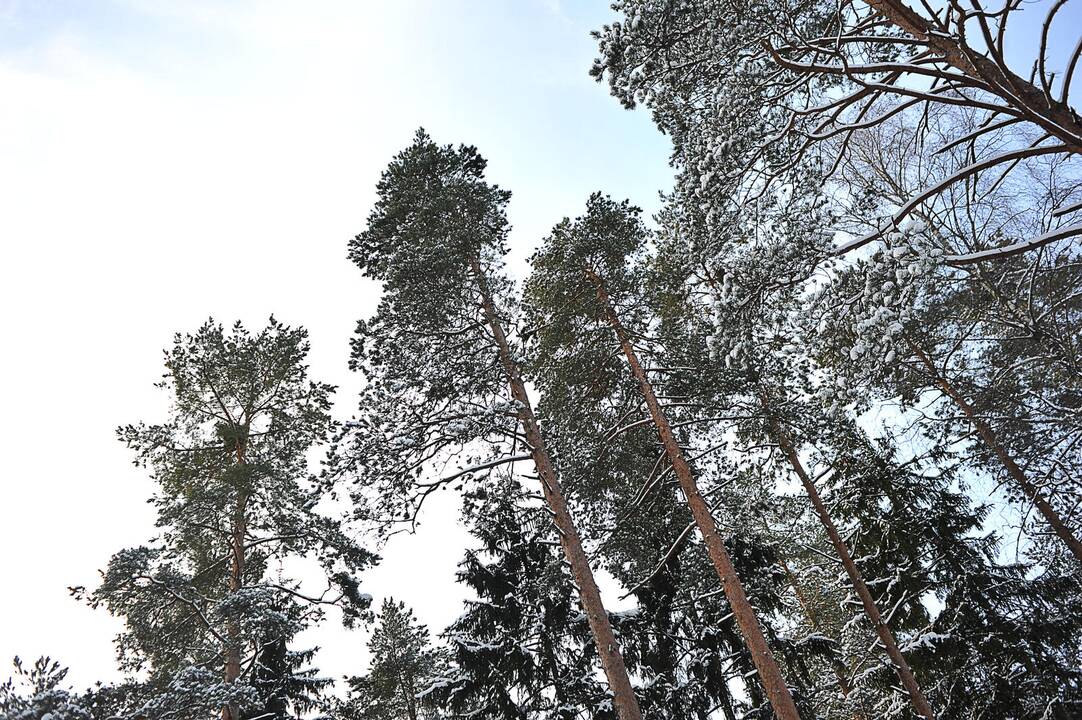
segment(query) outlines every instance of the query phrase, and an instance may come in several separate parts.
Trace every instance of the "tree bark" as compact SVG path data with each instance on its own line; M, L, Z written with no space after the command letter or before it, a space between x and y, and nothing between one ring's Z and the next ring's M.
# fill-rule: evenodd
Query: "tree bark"
M865 615L873 627L894 667L915 711L928 720L934 720L935 716L929 703L920 688L908 663L897 644L858 568L819 494L801 461L790 436L772 414L766 394L760 390L760 399L774 438L785 454L793 470L799 478L811 501L817 515L843 565L853 587L861 601Z
M868 0L868 5L885 19L940 53L948 64L969 77L985 83L993 88L996 94L1010 106L1024 114L1027 118L1064 143L1070 153L1082 153L1082 122L1067 104L1055 101L1031 83L1012 72L1004 66L967 45L962 38L936 31L927 20L905 4L904 0Z
M247 493L238 489L231 524L231 551L232 557L228 582L228 589L231 594L241 590L245 563L246 511ZM224 677L225 683L234 683L241 675L240 629L236 622L228 622L226 632L228 644L224 652L225 660ZM222 710L222 720L239 720L237 709L231 705L225 705ZM242 466L246 464L244 445L238 439L236 447L237 465Z
M981 418L961 394L937 369L928 354L920 347L907 337L907 344L931 376L937 387L955 403L974 427L984 443L991 449L1011 477L1033 503L1036 508L1053 530L1067 546L1078 562L1082 563L1082 543L1034 484L1030 480L999 441L991 427Z
M748 599L710 510L699 490L689 464L686 460L668 420L639 361L625 329L621 323L601 278L588 268L585 273L593 283L606 320L614 331L629 364L632 376L638 383L654 424L692 514L706 545L708 554L721 582L722 587L755 665L762 685L775 714L779 720L799 720L799 715L787 685L760 626L755 610Z
M579 535L572 518L533 410L518 364L513 357L501 322L496 312L490 288L478 259L473 259L472 267L480 293L484 316L498 346L499 357L510 387L512 398L519 403L518 418L530 448L530 452L542 485L543 495L552 513L563 551L579 593L582 605L597 647L602 667L612 693L617 716L621 720L641 720L642 716L619 646L614 634Z

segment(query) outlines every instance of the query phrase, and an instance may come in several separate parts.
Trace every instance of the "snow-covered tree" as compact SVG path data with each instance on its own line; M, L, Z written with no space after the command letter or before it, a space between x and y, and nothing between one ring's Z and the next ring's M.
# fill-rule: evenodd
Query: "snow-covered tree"
M536 317L538 345L543 356L551 355L579 341L564 334L590 322L602 321L610 328L610 337L603 339L616 351L622 352L668 461L683 493L754 663L775 715L786 720L796 720L799 716L791 694L736 570L719 529L668 414L640 357L635 339L648 333L648 326L636 326L635 318L622 310L635 295L639 276L630 260L643 251L646 233L636 210L595 193L589 200L586 214L574 221L567 220L557 226L531 260L533 270L527 289L528 302ZM591 341L603 341L595 335Z
M858 6L769 0L748 5L723 1L697 3L632 0L615 5L626 16L597 33L602 54L594 70L626 105L647 104L661 130L672 136L678 179L667 213L670 223L686 236L702 272L746 296L805 283L818 289L837 272L849 272L855 280L826 294L819 317L834 313L838 332L850 340L844 350L870 374L905 361L954 407L943 414L966 417L954 427L973 431L982 445L975 458L1009 479L1017 498L1030 504L1076 558L1082 557L1077 528L1070 518L1076 491L1062 500L1048 489L1067 483L1077 425L1072 409L1055 401L1078 393L1069 379L1053 387L1031 380L1046 375L1044 358L1061 357L1050 380L1075 364L1073 345L1048 342L1049 336L1062 337L1058 321L1072 311L1074 292L1048 293L1032 314L1022 310L1037 291L1062 285L1077 253L1079 197L1078 134L1082 125L1067 101L1071 77L1062 77L1058 100L1050 94L1057 75L1046 68L1046 43L1062 3L1044 3L1047 20L1031 81L1012 73L1002 56L1007 24L1019 9L1012 4L993 14L952 1L940 9L912 8L893 0ZM970 378L943 367L948 360L963 363L988 341L990 329L1012 349L1010 362L995 369L995 387L981 393ZM961 333L930 324L932 347L911 346L901 329L933 318L911 310L929 280L941 284L928 312L947 312ZM815 222L803 236L781 231L775 224L779 206L806 203ZM998 418L1022 415L1012 439ZM981 412L978 394L999 399L995 411ZM973 307L945 302L943 283ZM722 269L715 259L718 244L728 245ZM1009 283L987 283L988 277L1007 274ZM1016 407L1007 409L1003 390L1010 390ZM822 329L809 325L806 340L812 341ZM863 281L867 303L853 296ZM1037 340L1019 355L1019 340ZM1065 61L1074 68L1078 49Z
M329 477L350 474L357 482L355 498L360 514L393 529L396 523L412 524L425 498L445 487L460 485L501 465L528 462L534 465L597 648L620 720L639 720L640 711L587 557L551 459L522 376L520 347L512 335L515 308L509 297L510 285L501 269L508 228L505 211L509 193L485 181L485 161L473 147L438 146L421 130L413 143L390 163L378 185L378 198L366 228L350 245L350 257L369 277L382 283L383 294L375 316L358 324L352 363L370 382L362 393L359 412L332 455Z
M42 657L35 661L32 666L26 667L17 656L13 661L14 673L7 681L0 685L0 716L6 720L90 720L94 718L89 707L78 693L61 686L69 670L50 658Z
M164 424L122 426L118 434L135 452L137 465L149 468L158 490L153 499L161 533L148 544L119 552L110 561L96 590L76 592L125 620L125 628L116 641L122 670L148 673L152 695L139 711L148 717L205 718L217 712L226 720L254 717L286 717L287 712L308 710L329 681L304 668L312 653L288 648L295 634L321 620L327 607L337 607L348 625L366 616L369 599L359 591L356 576L376 558L350 538L340 523L315 509L321 497L307 475L307 453L324 441L333 424L329 416L331 386L309 380L305 360L308 350L307 332L272 320L256 334L237 324L228 330L210 320L193 334L179 334L165 356L166 373L160 385L170 396L170 417ZM320 563L327 577L326 588L312 590L288 574L284 562L306 557Z
M415 720L425 716L420 695L430 683L435 670L436 654L430 643L427 627L419 623L403 602L388 598L382 604L376 625L368 645L371 656L369 674L349 679L350 696L337 710L341 717L351 720Z
M457 580L473 590L477 598L466 602L466 612L442 633L448 646L449 664L425 695L453 716L477 716L496 719L602 720L615 717L609 695L596 676L598 656L586 619L578 606L573 581L563 564L556 534L536 500L522 491L516 480L510 479L489 491L479 491L468 501L474 522L471 531L481 546L468 552L460 567Z
M1048 158L1076 161L1082 146L1082 121L1068 100L1081 47L1058 59L1048 56L1050 28L1070 21L1059 12L1065 3L1047 0L1025 10L1046 15L1039 43L1019 74L1006 63L1005 42L1028 42L1016 18L1022 7L1011 2L993 11L980 1L949 0L938 6L893 0L840 4L816 0L704 0L623 0L612 7L623 16L596 32L601 53L592 71L597 79L607 78L613 93L629 108L641 102L651 109L661 129L673 136L682 192L689 200L712 206L723 223L724 208L749 202L808 163L831 176L850 155L854 138L908 110L922 116L957 107L979 115L974 128L943 143L919 133L906 152L930 163L943 150L959 146L971 152L970 160L938 181L907 194L899 204L880 206L884 215L872 230L828 250L833 255L849 253L895 230L921 208L943 203L943 192L982 178L990 183L1013 172L1022 173ZM1067 221L1082 205L1070 203L1058 207L1061 223L1039 235L1009 238L972 252L949 256L952 262L964 264L1012 256L1082 232L1080 223Z

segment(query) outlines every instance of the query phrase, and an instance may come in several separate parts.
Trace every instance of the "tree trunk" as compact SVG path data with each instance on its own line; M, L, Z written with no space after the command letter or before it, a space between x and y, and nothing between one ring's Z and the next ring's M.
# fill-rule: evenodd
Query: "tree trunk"
M1082 543L1038 489L1027 477L1008 452L999 442L993 430L975 411L956 388L938 371L928 354L920 347L907 337L906 342L932 377L937 387L955 403L971 423L984 443L992 450L1008 473L1034 505L1054 531L1065 543L1078 562L1082 563Z
M553 515L565 557L569 563L611 692L617 716L621 720L641 720L641 714L618 643L615 637L579 535L572 518L538 424L517 363L513 357L501 322L496 313L490 289L479 260L475 258L472 265L480 293L485 319L497 343L500 359L509 383L512 398L519 403L518 418L529 445L532 458L541 481L544 497Z
M793 699L759 624L755 610L749 601L708 506L698 488L690 467L684 456L669 422L655 395L651 384L638 360L627 334L616 313L603 282L593 271L587 269L586 274L594 284L606 319L613 329L629 364L632 376L638 383L663 446L700 532L704 539L710 559L719 577L724 592L759 675L760 680L776 716L781 720L800 720Z
M231 594L241 590L245 563L246 511L247 493L238 489L231 525L231 551L232 557L228 582L228 589ZM241 676L240 627L234 622L228 622L226 630L228 644L225 649L224 679L226 683L233 683ZM222 720L240 720L237 708L231 705L225 705L222 710ZM237 465L246 465L244 446L238 441L236 449Z
M817 515L843 565L853 587L861 601L865 615L874 628L890 659L915 711L928 720L934 720L935 716L929 703L920 688L907 661L898 646L846 545L811 479L802 464L791 438L772 414L766 394L760 391L760 398L775 440L782 449L794 471L799 478L811 501Z
M1082 122L1067 104L1055 101L1034 85L965 43L964 39L940 32L923 17L909 7L901 0L868 0L868 5L892 24L924 42L931 48L940 53L948 64L972 79L986 83L994 89L996 94L1010 106L1022 113L1026 118L1063 142L1070 153L1082 153Z

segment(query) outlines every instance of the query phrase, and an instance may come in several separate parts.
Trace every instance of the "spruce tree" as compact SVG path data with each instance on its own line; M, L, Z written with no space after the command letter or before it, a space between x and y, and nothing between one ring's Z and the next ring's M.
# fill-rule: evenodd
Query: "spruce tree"
M19 657L13 660L14 674L0 686L0 716L6 720L92 720L93 716L89 705L76 692L62 686L69 670L50 658L42 656L29 667L25 666Z
M369 599L358 591L356 575L376 558L351 540L341 524L316 510L320 495L307 476L307 453L326 439L332 424L329 414L331 386L309 380L305 359L308 351L307 332L273 320L256 334L237 324L228 330L210 320L193 334L179 334L165 356L166 372L159 386L171 396L170 418L162 424L124 426L117 433L135 452L137 465L148 467L159 489L154 498L160 533L150 544L121 551L111 559L99 587L85 595L93 606L103 605L126 622L116 644L122 670L147 673L151 696L139 711L148 717L202 718L219 711L225 720L253 717L285 717L287 712L308 710L328 682L303 669L312 653L291 651L288 646L296 634L322 619L325 607L339 607L348 625L366 616ZM327 575L326 589L314 593L286 574L282 561L305 557L318 561Z
M462 561L457 578L475 593L477 599L466 602L466 612L442 633L449 648L449 663L442 678L434 683L428 696L453 715L475 715L493 719L544 718L571 720L582 717L616 718L603 685L595 678L598 656L586 619L578 607L572 579L563 564L555 533L535 499L522 491L517 480L509 479L490 491L476 493L467 501L474 521L471 532L481 545Z
M509 297L510 284L500 270L508 232L505 208L510 194L484 180L485 161L473 147L439 146L420 130L413 143L390 163L377 188L379 196L366 228L350 245L350 257L368 277L382 282L383 294L375 317L358 324L352 364L368 377L358 416L332 456L330 476L346 472L356 478L358 511L392 528L395 522L411 524L425 499L444 487L458 485L503 464L526 461L534 464L597 647L620 720L638 720L640 715L634 693L578 531L574 523L523 380L521 351L512 335L515 308ZM443 476L421 479L444 467Z

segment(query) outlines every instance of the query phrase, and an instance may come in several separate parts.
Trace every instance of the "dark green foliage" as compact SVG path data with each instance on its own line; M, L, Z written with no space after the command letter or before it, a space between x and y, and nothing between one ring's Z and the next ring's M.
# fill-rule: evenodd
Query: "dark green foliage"
M513 481L482 499L475 499L471 508L476 519L472 531L481 547L466 554L457 578L473 590L478 599L467 603L466 612L442 634L449 652L449 664L425 696L453 714L511 720L542 718L554 720L571 720L584 717L607 720L615 717L604 685L597 680L597 655L585 617L581 613L571 578L563 566L556 536L542 509L524 499Z
M368 380L356 417L332 449L329 474L355 478L357 514L383 527L412 522L425 499L443 487L458 485L486 471L456 473L452 482L420 481L427 470L454 461L461 469L498 461L512 449L516 435L516 411L508 398L507 381L481 310L482 289L499 302L508 287L498 272L508 229L504 211L510 195L484 179L485 162L472 147L439 146L420 130L411 146L397 155L387 168L378 186L379 197L363 232L350 245L350 257L367 276L382 283L383 291L375 317L358 322L350 367L363 372Z
M141 711L151 717L167 710L171 717L200 716L230 703L242 717L283 717L308 709L328 683L304 668L313 654L288 650L288 644L297 633L322 619L325 605L338 605L348 625L366 616L368 599L357 591L355 575L376 558L353 542L339 523L315 510L320 494L307 478L307 452L325 440L333 425L329 415L332 386L309 381L305 361L308 350L307 333L273 321L254 335L238 324L228 331L210 321L192 335L178 335L166 358L166 374L160 386L170 394L171 416L165 424L121 427L119 435L136 453L136 464L149 468L159 489L154 499L160 532L150 545L122 550L111 559L99 587L85 596L93 606L103 605L126 622L116 642L122 669L148 672L148 697ZM281 573L281 561L305 556L321 564L329 579L325 590L312 592ZM224 659L235 651L240 670L235 682L222 682Z

